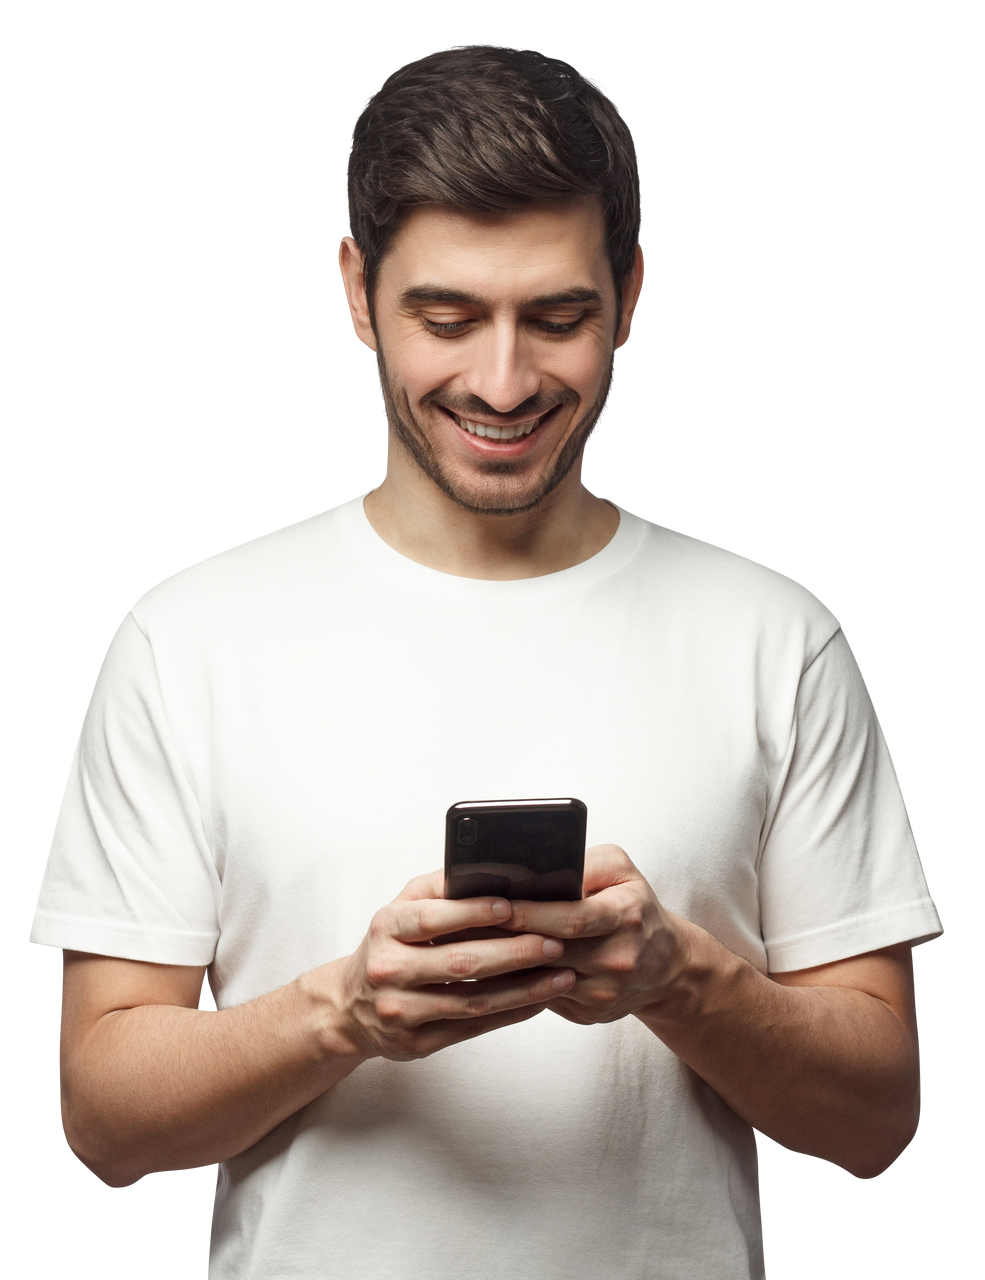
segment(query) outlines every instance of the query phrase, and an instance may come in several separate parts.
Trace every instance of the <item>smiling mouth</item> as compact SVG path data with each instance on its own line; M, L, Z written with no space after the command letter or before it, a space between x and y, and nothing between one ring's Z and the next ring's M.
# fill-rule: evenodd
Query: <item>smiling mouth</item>
M490 439L501 440L511 440L521 438L530 434L541 425L548 414L543 414L536 418L521 423L506 425L493 425L471 421L452 413L454 420L459 427L470 434Z

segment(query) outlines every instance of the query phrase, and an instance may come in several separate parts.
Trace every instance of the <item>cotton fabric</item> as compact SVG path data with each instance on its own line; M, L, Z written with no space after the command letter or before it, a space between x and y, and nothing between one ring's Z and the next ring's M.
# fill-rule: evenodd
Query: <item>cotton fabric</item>
M622 513L615 537L590 561L544 577L506 582L453 578L401 557L373 532L359 500L200 564L153 589L122 624L98 679L59 821L32 937L53 946L162 963L205 966L220 1010L254 998L357 946L373 914L413 876L441 865L444 811L455 801L569 795L587 802L589 842L622 845L667 907L702 926L764 973L806 968L939 932L885 744L848 645L834 617L802 587L749 561ZM586 1028L547 1013L410 1064L371 1060L219 1171L211 1280L411 1278L497 1280L517 1269L540 1280L746 1280L763 1274L753 1131L635 1018Z

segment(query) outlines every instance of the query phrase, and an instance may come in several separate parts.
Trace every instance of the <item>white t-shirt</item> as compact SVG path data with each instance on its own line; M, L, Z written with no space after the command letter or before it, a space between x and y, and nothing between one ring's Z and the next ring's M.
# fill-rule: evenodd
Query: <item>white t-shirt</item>
M254 998L357 946L372 915L412 877L442 864L444 811L458 800L576 795L588 804L588 842L622 845L668 907L701 925L762 971L796 970L939 932L886 748L852 656L834 618L804 589L763 567L624 513L612 542L584 564L540 578L501 582L450 577L403 558L375 535L359 500L190 568L151 591L121 626L99 677L56 833L33 936L48 945L157 962L207 966L220 1009ZM219 1170L212 1280L494 1279L513 1273L549 1280L743 1280L763 1274L753 1131L636 1019L585 1028L548 1013L409 1064L372 1060Z

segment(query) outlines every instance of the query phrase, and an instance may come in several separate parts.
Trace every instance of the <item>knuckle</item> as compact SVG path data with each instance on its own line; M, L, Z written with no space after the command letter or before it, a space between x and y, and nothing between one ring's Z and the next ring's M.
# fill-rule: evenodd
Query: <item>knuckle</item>
M610 972L622 976L628 976L635 972L637 965L637 958L635 951L625 950L615 951L606 961L606 967Z
M490 1001L488 996L482 993L477 984L471 983L466 986L464 993L446 994L437 997L434 1020L453 1020L460 1024L468 1018L481 1016L488 1011Z
M429 902L421 901L416 906L414 914L416 930L421 934L425 935L429 932L432 918L432 913Z
M488 1012L490 1007L490 1002L489 997L478 991L468 993L465 999L465 1008L470 1015L474 1018L480 1017Z
M440 995L435 998L433 1017L428 1021L444 1021L455 1018L461 1009L460 1001L455 997L448 995Z
M368 932L371 937L376 938L384 936L389 936L391 931L392 913L389 908L382 908L373 915Z
M627 907L624 912L624 921L625 925L632 929L638 929L643 926L645 914L644 909L644 904L636 897Z
M384 1025L399 1023L404 1015L404 1002L394 996L384 996L377 1000L375 1007L377 1019Z
M448 958L448 969L453 976L459 978L466 978L472 975L476 967L476 958L474 952L467 948L455 948Z
M386 955L374 955L367 961L366 970L366 979L371 988L379 989L389 984L396 975L396 966Z

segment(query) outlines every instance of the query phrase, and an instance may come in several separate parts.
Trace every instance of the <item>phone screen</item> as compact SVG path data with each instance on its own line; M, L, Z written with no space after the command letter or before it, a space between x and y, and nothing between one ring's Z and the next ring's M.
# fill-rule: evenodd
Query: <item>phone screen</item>
M581 800L566 798L464 802L453 805L446 813L445 870L445 898L490 896L541 901L579 900L582 896L587 808Z

